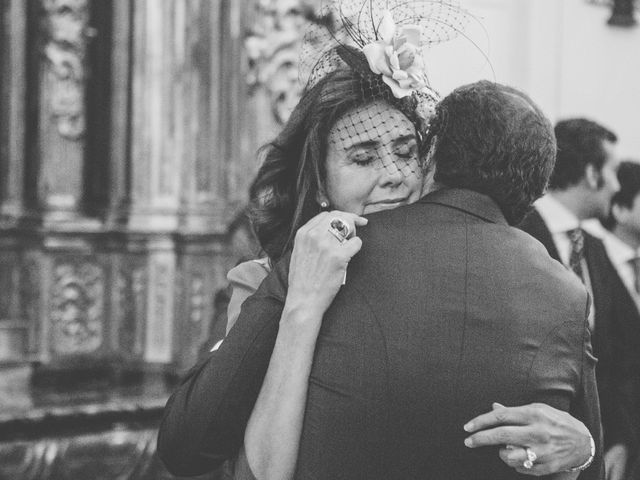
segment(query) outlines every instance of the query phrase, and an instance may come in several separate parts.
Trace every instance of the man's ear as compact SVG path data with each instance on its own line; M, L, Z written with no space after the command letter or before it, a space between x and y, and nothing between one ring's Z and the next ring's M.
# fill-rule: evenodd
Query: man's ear
M602 179L601 172L597 170L593 164L587 164L585 168L585 176L584 176L586 183L590 189L597 190L601 187Z
M626 224L630 214L630 210L625 206L615 203L611 207L611 214L617 224L621 224L622 225Z

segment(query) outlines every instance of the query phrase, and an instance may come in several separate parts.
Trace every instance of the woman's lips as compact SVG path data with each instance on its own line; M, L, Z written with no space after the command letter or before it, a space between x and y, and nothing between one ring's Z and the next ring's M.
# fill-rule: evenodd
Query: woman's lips
M371 202L365 206L365 213L395 208L408 204L408 198L402 198L400 199L387 199L375 202Z
M371 202L370 205L397 205L402 204L407 202L409 200L405 197L401 198L391 199L387 199L375 202Z

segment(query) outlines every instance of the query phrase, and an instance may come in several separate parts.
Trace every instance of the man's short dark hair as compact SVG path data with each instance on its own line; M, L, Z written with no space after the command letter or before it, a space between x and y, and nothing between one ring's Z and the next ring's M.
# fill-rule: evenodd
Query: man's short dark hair
M574 118L560 121L554 126L558 149L556 163L550 182L550 188L562 190L578 183L584 177L586 166L590 164L600 171L606 159L603 143L607 141L613 143L617 142L617 137L612 131L593 121L583 118Z
M429 134L434 143L433 156L435 163L434 180L450 188L466 188L490 196L500 207L509 223L513 225L519 223L530 208L533 202L543 194L553 169L556 147L552 125L542 112L527 95L513 88L488 81L481 81L456 89L438 104Z
M617 205L630 209L633 207L634 200L640 192L640 163L633 161L624 161L620 163L617 173L617 177L620 185L620 190L613 195L611 202L612 206ZM612 213L604 226L611 229L616 225L616 221Z

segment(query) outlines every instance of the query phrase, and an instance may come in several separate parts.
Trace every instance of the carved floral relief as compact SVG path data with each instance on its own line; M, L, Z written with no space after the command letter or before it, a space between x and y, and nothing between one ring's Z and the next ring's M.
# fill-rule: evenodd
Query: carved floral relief
M53 348L56 352L66 354L76 354L89 353L96 350L102 345L104 334L103 330L104 308L104 273L99 265L92 263L75 264L69 263L59 263L54 270L54 281L51 296L51 321Z
M249 28L245 41L245 47L249 63L247 81L252 90L263 86L268 92L274 117L280 123L284 123L299 100L303 87L298 80L298 55L306 23L313 17L319 2L311 0L258 0L255 5L256 21Z
M41 0L44 12L43 25L45 39L43 52L48 66L47 75L49 77L51 113L56 123L58 132L64 137L73 140L81 138L85 131L85 83L87 75L86 55L89 42L96 34L95 30L89 27L89 0Z

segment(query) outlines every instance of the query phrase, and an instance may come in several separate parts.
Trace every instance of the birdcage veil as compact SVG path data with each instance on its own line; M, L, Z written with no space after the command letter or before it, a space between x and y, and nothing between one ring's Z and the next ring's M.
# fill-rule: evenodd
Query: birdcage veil
M300 80L308 91L336 70L348 68L358 74L361 80L359 85L362 102L384 101L405 114L415 125L419 143L423 146L439 95L430 85L424 56L426 49L452 39L461 34L472 16L455 0L327 0L322 3L317 20L308 27L302 43L299 65ZM366 128L375 130L376 134L383 135L395 126L377 110L374 119L370 113L360 119L353 115L348 129L339 133L337 137L344 138ZM415 173L415 168L402 160L397 160L392 164L380 162L385 168L400 168L407 173ZM425 167L420 157L417 162L421 170Z

